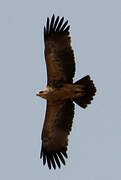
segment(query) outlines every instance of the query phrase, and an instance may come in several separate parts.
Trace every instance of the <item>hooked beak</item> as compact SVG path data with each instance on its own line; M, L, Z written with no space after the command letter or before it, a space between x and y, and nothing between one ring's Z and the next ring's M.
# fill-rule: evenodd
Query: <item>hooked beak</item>
M37 93L36 96L39 96L39 93Z
M43 93L43 91L41 91L37 93L36 96L40 96L41 93Z
M36 96L40 96L41 93L42 95L43 91L41 91L37 93Z

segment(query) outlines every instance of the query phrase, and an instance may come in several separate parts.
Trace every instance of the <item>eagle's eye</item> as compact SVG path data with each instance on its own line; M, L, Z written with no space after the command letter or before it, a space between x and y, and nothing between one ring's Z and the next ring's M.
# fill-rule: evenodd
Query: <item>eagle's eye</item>
M41 91L38 93L43 93L43 91Z

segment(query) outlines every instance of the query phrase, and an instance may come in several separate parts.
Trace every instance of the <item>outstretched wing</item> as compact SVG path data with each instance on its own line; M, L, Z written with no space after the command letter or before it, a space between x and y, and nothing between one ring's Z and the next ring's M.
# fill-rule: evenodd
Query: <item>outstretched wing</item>
M45 51L45 56L47 68L48 84L54 87L57 87L64 83L72 83L75 71L74 53L73 52L71 45L71 40L69 34L69 30L70 26L67 26L68 22L67 20L64 24L64 20L63 16L59 21L59 15L55 20L55 16L53 14L51 21L47 17L47 23L45 28L44 26L44 31Z
M52 166L55 170L57 165L59 167L61 167L60 161L61 162L65 165L65 161L64 157L67 158L67 152L66 154L68 142L68 136L71 130L73 117L74 115L74 105L72 101L70 100L63 100L65 101L61 101L56 104L50 104L49 100L47 103L46 115L42 133L42 144L40 158L43 158L43 164L45 165L47 161L47 163L50 170Z

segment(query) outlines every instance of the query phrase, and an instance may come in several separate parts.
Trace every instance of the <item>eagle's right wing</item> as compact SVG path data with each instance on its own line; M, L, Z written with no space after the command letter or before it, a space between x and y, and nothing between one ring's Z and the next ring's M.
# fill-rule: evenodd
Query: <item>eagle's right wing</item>
M65 163L64 157L68 158L67 157L67 152L66 154L68 142L68 136L71 130L73 117L74 115L74 105L72 101L70 100L65 100L54 104L50 104L48 101L47 104L46 115L42 133L42 144L41 153L40 157L43 158L43 164L45 165L47 160L47 163L50 170L52 165L55 170L56 166L56 164L59 168L61 167L60 162L61 161L64 165Z

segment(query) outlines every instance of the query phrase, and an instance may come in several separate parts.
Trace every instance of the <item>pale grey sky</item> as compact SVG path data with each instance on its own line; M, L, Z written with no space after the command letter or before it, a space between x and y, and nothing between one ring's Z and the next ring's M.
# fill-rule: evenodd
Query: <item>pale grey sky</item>
M5 0L0 2L0 57L0 148L0 180L38 180L42 179L57 180L77 179L84 180L121 180L121 89L121 1L115 0L63 0L59 1L55 0L20 0ZM76 59L76 68L75 81L88 74L92 77L97 88L97 93L91 105L85 110L82 109L76 105L73 127L69 140L68 154L69 158L66 162L66 166L62 166L62 169L53 170L49 171L47 166L43 167L42 162L39 157L41 142L40 137L45 115L46 103L43 99L36 97L36 93L46 87L46 68L44 58L43 28L46 22L47 16L51 17L53 13L60 16L64 16L66 21L68 18L71 28L72 46L74 50Z

